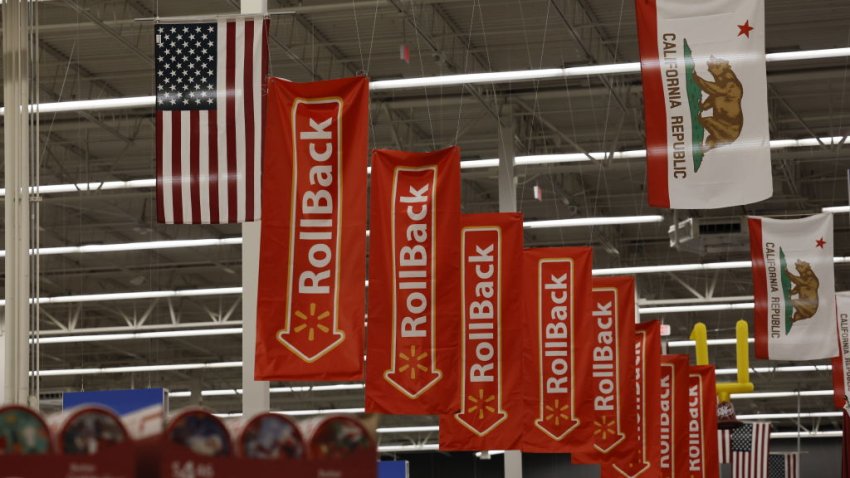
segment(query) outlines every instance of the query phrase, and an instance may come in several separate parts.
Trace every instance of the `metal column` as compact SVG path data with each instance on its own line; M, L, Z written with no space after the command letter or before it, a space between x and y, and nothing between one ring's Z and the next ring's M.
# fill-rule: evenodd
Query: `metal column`
M499 169L498 173L499 187L499 212L517 212L515 173L514 175L515 158L514 137L515 133L512 112L511 114L510 105L504 105L500 114L501 119L499 123L499 129L498 133L499 141L498 147L499 159Z
M499 155L499 171L498 175L499 185L499 212L517 212L517 206L515 176L514 172L515 158L513 118L510 109L510 105L505 105L500 114L499 129L498 133L499 141L498 149ZM522 478L522 452L513 450L507 450L504 455L504 478Z
M29 367L28 340L30 322L29 295L30 283L29 258L28 254L30 225L29 198L29 85L29 19L27 2L23 0L7 0L2 4L4 101L5 107L4 130L5 180L6 195L5 200L5 301L4 316L0 324L0 331L4 363L0 372L0 387L3 391L2 402L28 404L28 371Z
M242 375L242 404L243 414L247 415L270 410L269 382L258 382L254 380L258 275L259 261L260 221L251 223L244 223L242 227L243 242L242 247L242 284L243 288L242 303L242 320L243 324L242 347L242 358L243 362ZM241 14L267 14L267 0L241 0Z

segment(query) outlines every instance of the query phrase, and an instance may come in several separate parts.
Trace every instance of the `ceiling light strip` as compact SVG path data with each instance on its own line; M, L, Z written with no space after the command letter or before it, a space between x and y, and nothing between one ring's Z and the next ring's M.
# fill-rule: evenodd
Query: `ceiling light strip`
M208 336L235 335L242 335L242 327L229 327L227 328L212 328L164 331L140 332L131 332L111 334L75 334L60 336L34 338L30 339L30 343L49 344L84 343L110 341L133 340L197 337Z
M59 376L98 375L123 373L146 372L175 371L183 371L209 369L242 368L242 361L232 361L230 362L194 363L127 366L108 367L69 369L40 370L39 372L29 371L30 376L50 377Z
M809 418L840 418L843 412L839 411L831 411L829 412L811 412L777 413L773 413L736 415L736 419L741 420L765 420L786 419Z
M242 368L242 361L224 362L146 365L90 368L68 369L55 369L41 370L39 375L43 377L61 376L94 375L140 372L179 371L209 369ZM820 372L831 371L831 365L823 365L786 366L768 367L754 367L750 368L751 373L779 373L802 372ZM735 375L738 370L734 368L716 369L716 375ZM33 376L37 373L31 371L29 375Z
M459 74L417 78L408 78L372 81L369 86L371 91L379 91L474 84L485 84L508 83L518 81L550 80L597 75L635 74L640 72L640 62L579 66L572 67ZM30 107L31 111L42 113L52 113L152 107L155 103L155 96L85 100L45 103ZM765 54L766 62L803 61L846 57L850 56L850 48L825 49L782 52ZM0 115L4 114L5 109L0 107Z
M646 157L646 150L629 150L610 153L604 152L548 154L521 156L515 157L515 166L521 166L555 164L596 160L603 160L607 158L618 159L637 159ZM76 192L101 191L127 189L154 188L156 183L155 179L139 179L126 181L111 181L33 186L29 189L32 194L54 194ZM830 145L846 144L850 137L840 136L816 137L815 138L770 140L770 149L780 149L821 146L821 144ZM497 158L460 161L461 170L468 169L496 168L500 162ZM823 212L850 212L850 207L844 206L824 207ZM0 196L5 196L5 189L0 187Z
M741 393L731 394L731 399L764 399L779 398L802 397L806 397L833 396L834 392L833 390L804 390L806 391L766 392Z
M750 372L755 374L784 373L815 372L826 372L832 370L832 366L828 364L822 365L785 366L769 367L750 367ZM720 369L716 369L716 376L732 375L736 375L738 371L737 368L724 368Z
M342 391L361 390L365 389L365 384L361 383L348 383L344 384L302 386L270 387L269 391L273 394L302 393L323 392ZM207 397L210 396L236 396L242 394L242 388L236 389L227 389L205 390L201 391L201 396ZM191 391L175 391L168 394L169 398L187 398L191 397Z

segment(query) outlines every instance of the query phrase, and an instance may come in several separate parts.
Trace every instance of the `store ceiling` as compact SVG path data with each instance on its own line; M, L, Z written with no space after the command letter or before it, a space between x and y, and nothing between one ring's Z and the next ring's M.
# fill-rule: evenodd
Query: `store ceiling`
M271 16L271 73L299 82L367 73L372 80L638 61L633 2L622 0L435 0L297 1L269 0ZM847 205L846 145L773 150L774 198L750 206L709 211L657 210L646 206L643 158L517 167L517 204L528 220L662 214L662 223L526 231L526 246L594 245L594 268L746 260L746 233L715 236L711 246L670 248L669 225L690 218L732 223L749 214L780 216L819 212L823 206ZM643 149L643 108L638 74L491 85L389 91L372 94L370 147L424 150L458 143L464 160L498 157L499 119L513 127L517 155L577 152L610 152ZM141 0L101 1L68 0L39 2L40 94L42 102L152 95L152 23L138 18L238 13L238 1ZM241 252L238 244L145 251L52 255L40 258L40 290L44 297L140 291L236 287L241 286ZM154 174L154 122L151 108L40 115L41 185L152 178ZM240 226L169 226L155 224L153 188L44 195L40 204L40 239L42 247L163 240L240 237ZM849 58L773 63L768 64L771 139L792 139L848 135L850 131ZM91 328L215 327L242 320L238 294L196 297L52 304L41 307L41 330L64 336ZM43 370L143 365L240 361L241 337L232 335L48 344L40 346L40 363ZM767 52L850 47L850 4L845 0L769 0L767 8ZM67 390L162 386L178 391L240 388L241 368L223 368L43 377L40 384L43 395ZM749 269L639 274L638 287L642 300L745 301L752 293ZM684 339L695 322L706 322L711 338L731 338L735 320L751 316L748 310L653 315L671 326L673 339ZM274 393L274 410L362 407L362 391ZM463 172L463 212L496 211L499 205L496 169ZM829 372L777 373L752 374L757 391L825 390L831 387ZM832 410L831 396L737 400L739 414ZM836 215L835 255L850 256L848 215ZM205 396L202 403L220 412L238 412L241 401L233 396ZM714 346L711 359L721 368L734 367L733 346ZM801 419L807 430L839 428L838 418ZM838 290L850 287L850 265L836 265ZM385 418L385 424L431 424L430 418ZM398 58L401 44L410 45L410 64ZM422 435L393 435L384 441L424 439ZM778 429L795 430L794 420L779 420ZM192 399L174 398L172 408L188 404ZM535 185L543 189L543 201L533 199Z

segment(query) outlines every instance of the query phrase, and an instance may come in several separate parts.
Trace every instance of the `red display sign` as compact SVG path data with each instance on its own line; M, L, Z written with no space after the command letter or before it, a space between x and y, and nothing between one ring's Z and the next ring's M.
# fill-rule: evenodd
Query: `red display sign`
M368 80L355 78L309 83L295 83L273 78L269 82L267 130L273 133L265 135L263 190L264 212L261 233L257 318L256 379L261 380L298 380L321 381L355 380L362 378L365 256L366 159L368 112Z
M633 365L635 358L634 336L635 298L635 289L633 276L618 277L593 277L592 313L588 321L592 329L592 352L590 388L580 394L582 399L589 402L594 417L587 422L591 427L592 434L591 440L581 446L581 451L573 454L573 463L612 463L632 455L638 443L636 436L637 425L635 413L635 375Z
M687 477L692 478L719 478L719 466L717 432L717 404L715 371L714 366L689 366L688 407L688 431L687 438L688 460Z
M590 370L579 365L589 362L592 353L591 330L586 319L590 314L592 248L587 247L530 249L525 252L523 270L525 286L526 320L532 333L526 333L524 356L525 431L521 449L530 452L569 452L590 439L590 426L582 426L582 420L592 420L592 412L587 401L579 400L579 391L590 387Z
M602 477L627 477L660 478L660 442L657 438L660 430L660 417L661 411L660 396L661 392L660 387L660 323L656 321L636 324L635 337L635 408L638 427L637 433L639 444L630 458L610 465L602 465Z
M521 269L523 246L522 214L514 213L462 215L461 246L461 291L462 295L460 377L460 412L440 417L440 450L517 449L522 433L522 388L521 379L522 341L515 339L523 335L521 276L512 272Z
M689 364L687 355L661 355L660 402L661 407L660 422L660 468L662 478L677 478L687 476L688 460L688 454L687 441L689 412L688 407Z
M460 247L460 148L453 147L430 153L411 153L376 149L372 161L369 312L368 369L366 388L366 408L368 412L404 414L436 414L455 413L458 408L458 336L460 305L459 281Z

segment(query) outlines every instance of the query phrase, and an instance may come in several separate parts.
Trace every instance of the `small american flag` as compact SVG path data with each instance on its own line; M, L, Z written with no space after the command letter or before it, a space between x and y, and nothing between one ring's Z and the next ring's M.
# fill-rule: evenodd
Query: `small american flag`
M730 446L732 457L733 478L768 478L767 468L769 439L770 435L770 423L759 422L757 423L746 423L742 426L732 431L730 439Z
M768 458L768 478L799 478L798 469L799 465L798 461L799 457L798 453L771 453Z
M721 429L717 431L718 435L718 451L719 463L724 464L731 463L731 450L730 448L731 442L730 438L731 434L731 429Z
M157 183L157 216L159 222L173 224L238 223L260 219L261 166L265 84L268 68L267 21L262 18L240 18L208 23L159 24L155 27Z

